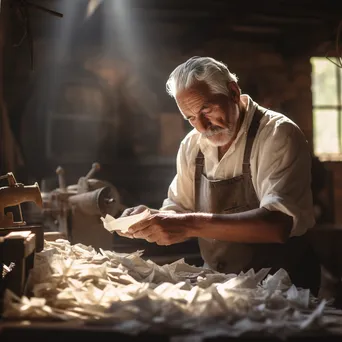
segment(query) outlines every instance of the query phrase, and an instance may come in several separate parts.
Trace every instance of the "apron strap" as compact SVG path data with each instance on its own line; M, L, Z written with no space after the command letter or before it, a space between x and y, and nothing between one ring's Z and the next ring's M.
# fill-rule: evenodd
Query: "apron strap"
M204 166L204 156L201 150L199 148L199 151L197 155L195 163L196 163L195 168L195 211L197 211L199 210L198 206L200 202L200 198L199 200L200 194L201 179L202 175Z
M243 160L242 171L243 174L251 174L250 158L253 145L255 137L259 128L260 122L262 118L267 111L268 109L262 107L258 105L254 113L253 118L248 131Z

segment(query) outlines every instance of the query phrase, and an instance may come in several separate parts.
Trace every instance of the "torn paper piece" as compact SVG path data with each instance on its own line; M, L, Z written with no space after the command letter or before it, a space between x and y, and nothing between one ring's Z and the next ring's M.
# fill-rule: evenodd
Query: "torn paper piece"
M103 222L105 230L106 229L110 232L116 231L120 231L123 233L127 233L129 227L138 222L149 217L151 214L149 209L147 209L141 213L125 217L121 217L116 219L110 215L107 214L104 218L102 216L101 219Z

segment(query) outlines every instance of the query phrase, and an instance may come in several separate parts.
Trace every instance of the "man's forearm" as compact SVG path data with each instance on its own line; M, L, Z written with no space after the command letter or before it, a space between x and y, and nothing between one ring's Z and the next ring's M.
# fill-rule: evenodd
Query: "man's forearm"
M188 230L189 232L189 237L193 237L210 238L225 241L248 243L284 243L288 239L292 226L293 221L291 217L283 213L276 211L270 211L264 208L258 208L246 212L231 214L218 214L196 213L190 214Z

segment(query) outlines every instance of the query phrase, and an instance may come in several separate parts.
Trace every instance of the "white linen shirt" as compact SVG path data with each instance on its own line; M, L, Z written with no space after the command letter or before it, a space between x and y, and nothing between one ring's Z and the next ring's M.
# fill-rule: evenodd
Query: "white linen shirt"
M268 110L261 121L253 145L250 162L251 166L252 182L261 206L271 211L280 211L294 218L291 236L299 236L315 225L311 187L311 157L309 147L304 135L297 125L283 114ZM222 159L218 162L218 148L211 145L195 129L188 133L181 143L177 155L177 172L168 190L168 197L164 201L160 210L166 211L170 210L182 213L195 211L195 160L200 148L205 158L205 166L203 171L209 180L225 180L242 174L242 168L247 132L252 120L257 104L247 95L242 95L248 98L246 115L236 138Z

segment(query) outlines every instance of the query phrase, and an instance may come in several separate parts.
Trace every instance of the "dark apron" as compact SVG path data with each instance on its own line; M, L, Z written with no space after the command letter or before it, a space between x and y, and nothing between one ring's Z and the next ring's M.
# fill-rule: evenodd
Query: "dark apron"
M306 234L302 236L289 238L285 244L275 243L239 243L199 238L199 245L202 257L206 265L215 270L225 273L234 273L245 272L252 268L257 271L263 268L271 268L270 274L274 273L280 268L284 268L288 273L292 281L297 287L310 288L313 294L317 296L320 283L320 264L309 243ZM195 182L195 201L196 211L221 214L237 213L258 208L260 203L253 186L250 163L250 159L253 143L262 117L267 110L259 106L255 111L247 136L243 160L242 175L224 180L210 180L203 174L204 162L204 154L200 150L196 159Z

